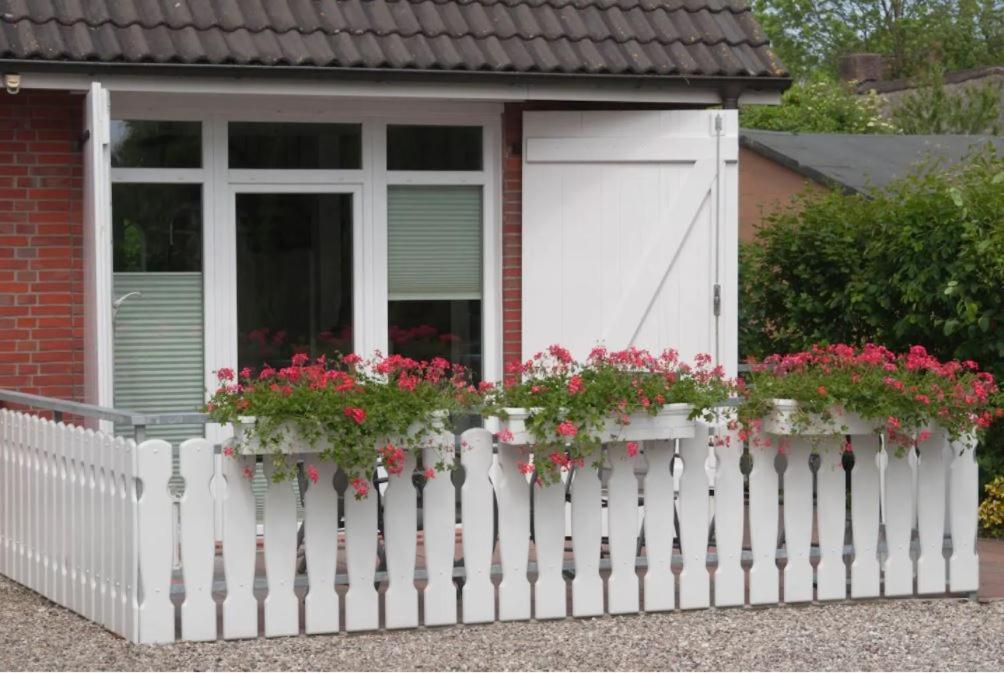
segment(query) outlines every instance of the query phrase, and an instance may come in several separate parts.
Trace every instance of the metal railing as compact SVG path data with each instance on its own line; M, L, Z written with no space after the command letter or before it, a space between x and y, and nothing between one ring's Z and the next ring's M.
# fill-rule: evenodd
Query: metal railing
M66 413L82 417L131 425L133 429L134 440L139 443L145 440L148 427L188 424L202 424L208 422L208 415L200 412L175 412L149 413L107 407L0 388L0 401L53 412L53 420L60 422Z

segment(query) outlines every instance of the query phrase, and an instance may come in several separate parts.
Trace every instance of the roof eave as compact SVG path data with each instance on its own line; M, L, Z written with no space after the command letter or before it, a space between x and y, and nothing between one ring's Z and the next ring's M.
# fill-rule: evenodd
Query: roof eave
M739 139L740 146L748 149L762 156L804 176L825 187L841 190L849 195L865 193L850 185L840 181L816 169L802 164L793 158L757 141L741 131Z

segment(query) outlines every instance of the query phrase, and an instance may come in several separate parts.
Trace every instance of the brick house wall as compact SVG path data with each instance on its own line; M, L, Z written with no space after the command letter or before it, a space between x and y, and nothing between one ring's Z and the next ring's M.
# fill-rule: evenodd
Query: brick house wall
M16 95L0 93L0 387L82 401L84 392L83 336L82 203L83 157L79 142L83 121L83 96L68 93L24 91Z
M826 191L827 188L799 173L757 153L746 147L740 147L739 154L739 236L741 241L746 242L752 241L755 237L756 228L771 211L788 206L794 197L806 191L817 192Z

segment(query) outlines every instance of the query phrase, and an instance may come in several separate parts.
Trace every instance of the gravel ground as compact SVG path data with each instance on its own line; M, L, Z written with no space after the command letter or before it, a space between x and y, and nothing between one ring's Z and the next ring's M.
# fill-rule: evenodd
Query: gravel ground
M1002 670L1004 663L1004 601L977 603L958 599L898 600L799 607L711 610L548 622L523 622L334 636L319 636L159 646L134 646L4 578L0 578L0 670L441 670L938 670Z

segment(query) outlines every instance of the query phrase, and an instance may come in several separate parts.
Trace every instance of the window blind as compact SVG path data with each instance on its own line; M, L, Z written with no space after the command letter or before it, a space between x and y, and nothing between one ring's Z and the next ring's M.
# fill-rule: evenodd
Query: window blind
M388 186L388 291L390 300L427 299L477 299L481 297L482 275L482 188L478 186L410 186Z

